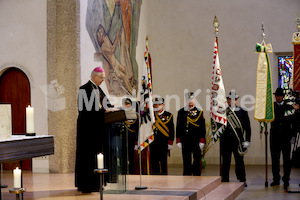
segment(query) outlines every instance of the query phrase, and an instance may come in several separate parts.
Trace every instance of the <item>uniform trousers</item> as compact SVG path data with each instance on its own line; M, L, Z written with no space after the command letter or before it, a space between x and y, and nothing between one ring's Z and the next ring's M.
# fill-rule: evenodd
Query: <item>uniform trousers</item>
M183 175L189 175L200 176L201 174L201 151L199 146L199 142L195 141L196 140L189 139L189 141L186 141L186 138L185 140L182 144L182 148L183 166ZM192 155L193 157L193 163L192 160Z
M160 144L159 142L155 142L155 141L150 144L150 158L152 170L152 174L168 175L167 174L167 156L168 152L167 145L167 140L165 144Z
M238 146L239 144L237 139L236 136L231 133L226 132L229 134L223 134L220 141L221 143L222 165L222 182L229 182L229 174L231 162L232 153L233 153L235 160L235 171L237 179L241 182L245 182L246 180L245 168L244 161L244 156L240 156L238 152Z
M290 154L291 150L290 138L284 138L280 137L280 135L284 135L284 132L279 132L275 133L271 133L270 136L270 146L272 163L272 167L273 181L278 182L280 181L280 155L282 151L283 161L283 175L282 180L285 182L289 182L290 178L291 166Z

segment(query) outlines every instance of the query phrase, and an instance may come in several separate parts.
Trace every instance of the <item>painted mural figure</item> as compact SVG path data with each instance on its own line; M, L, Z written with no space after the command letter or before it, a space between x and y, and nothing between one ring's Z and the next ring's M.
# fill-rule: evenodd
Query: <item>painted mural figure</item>
M129 0L88 0L87 14L86 19L86 27L95 49L94 57L95 61L100 61L107 74L105 81L109 94L119 96L132 94L137 87L138 67L135 57L135 53L137 41L137 33L140 10L141 0L137 0L133 1Z
M118 31L114 42L113 44L105 31L103 26L100 24L97 31L97 36L98 42L101 48L102 53L101 55L106 59L104 60L108 62L109 67L107 75L109 79L110 80L106 79L106 83L109 91L111 90L111 85L115 83L112 82L116 81L120 86L124 85L123 89L128 93L131 94L132 92L132 87L127 77L126 67L119 63L114 54L115 52L117 43L119 39L119 31Z

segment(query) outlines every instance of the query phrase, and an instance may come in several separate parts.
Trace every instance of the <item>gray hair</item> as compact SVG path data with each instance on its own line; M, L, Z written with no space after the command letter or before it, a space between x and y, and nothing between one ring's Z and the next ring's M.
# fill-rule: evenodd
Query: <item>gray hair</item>
M91 73L91 77L94 75L99 76L103 73L99 72L93 70Z

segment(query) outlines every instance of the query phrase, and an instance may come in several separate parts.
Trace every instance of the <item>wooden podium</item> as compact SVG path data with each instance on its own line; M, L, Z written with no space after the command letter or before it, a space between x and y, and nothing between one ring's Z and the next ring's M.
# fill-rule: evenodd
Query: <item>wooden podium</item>
M136 113L134 110L116 110L118 111L113 111L105 113L104 119L104 123L106 124L110 124L118 122L122 122L131 119L135 119L137 118Z

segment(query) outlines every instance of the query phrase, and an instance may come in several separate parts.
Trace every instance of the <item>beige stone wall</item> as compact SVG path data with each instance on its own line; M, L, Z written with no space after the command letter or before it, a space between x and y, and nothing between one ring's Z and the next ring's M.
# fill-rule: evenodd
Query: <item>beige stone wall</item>
M66 102L66 106L64 110L58 111L53 111L49 110L48 114L49 134L54 135L55 137L55 154L50 157L50 172L70 172L74 171L75 161L76 137L77 102L77 93L80 82L80 77L79 32L80 25L79 20L79 0L67 0L69 1L59 0L55 1L49 0L47 4L47 75L48 83L53 80L57 80L58 83L64 86L65 90L64 95Z
M47 1L31 0L26 1L20 0L1 0L0 3L0 55L0 74L8 68L13 67L19 68L21 70L26 74L29 80L31 88L31 104L34 108L35 117L35 131L37 135L48 135L48 111L46 101L47 100L44 88L47 84L47 64L46 60L47 56L46 49L47 27L46 29ZM33 159L33 171L48 171L48 158L41 160Z

